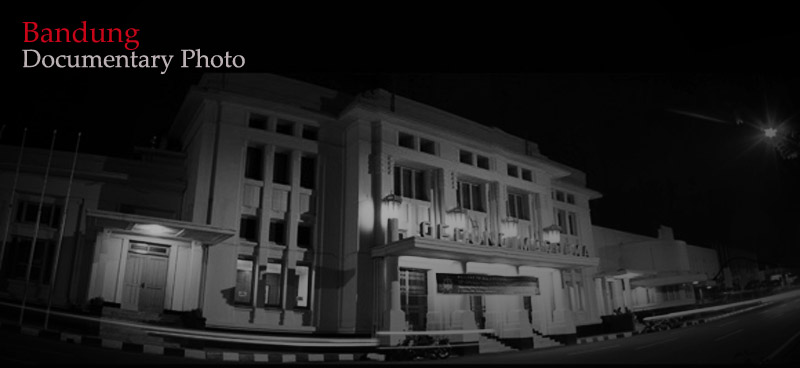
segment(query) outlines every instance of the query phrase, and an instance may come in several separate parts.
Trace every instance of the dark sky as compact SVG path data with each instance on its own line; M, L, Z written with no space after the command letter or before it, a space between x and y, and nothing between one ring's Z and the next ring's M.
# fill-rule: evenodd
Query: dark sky
M781 160L751 125L772 119L800 132L800 61L795 53L799 39L790 10L734 6L685 8L664 3L610 7L545 6L521 9L441 11L404 9L363 9L358 15L342 9L306 9L268 8L252 18L208 13L199 18L128 15L40 16L33 12L18 14L5 24L13 63L11 113L2 142L17 142L20 126L28 126L45 146L51 129L59 128L59 145L68 150L77 131L83 131L85 152L124 155L167 129L188 87L199 79L202 69L179 69L174 64L164 76L153 70L22 69L20 49L33 48L48 54L127 54L121 45L23 44L21 21L37 21L44 27L76 27L85 19L91 25L140 28L138 55L179 54L180 49L200 48L208 55L229 52L246 56L245 72L272 72L352 93L378 87L534 141L546 156L587 172L589 187L604 194L591 204L594 224L654 236L659 224L673 226L676 236L701 247L724 244L757 252L760 258L800 264L800 235L799 160Z

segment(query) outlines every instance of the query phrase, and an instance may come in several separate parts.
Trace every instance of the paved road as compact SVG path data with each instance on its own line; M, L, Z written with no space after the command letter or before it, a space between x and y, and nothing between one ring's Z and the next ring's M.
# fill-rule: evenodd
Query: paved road
M460 364L512 363L578 364L586 363L595 364L661 364L725 364L766 362L771 363L800 363L800 298L795 297L759 309L700 325L657 333L634 336L630 338L541 350L454 358L441 361L429 361L429 363Z

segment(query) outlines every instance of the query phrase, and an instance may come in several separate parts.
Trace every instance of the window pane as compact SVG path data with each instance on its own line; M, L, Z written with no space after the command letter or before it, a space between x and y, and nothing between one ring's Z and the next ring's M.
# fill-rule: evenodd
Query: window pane
M532 181L532 173L530 170L524 169L522 171L522 179L528 181Z
M298 308L307 308L309 305L309 291L310 279L309 268L306 266L297 265L295 269L289 271L289 278L287 281L287 290L292 290L294 295L292 299L286 301L292 306Z
M318 132L319 128L315 126L305 125L303 127L302 136L304 139L313 140L315 141L318 140Z
M415 148L414 145L414 136L409 134L400 132L398 138L398 145L402 147L413 149Z
M270 226L269 241L281 245L285 245L285 221L281 219L272 219L270 222Z
M258 241L258 218L254 216L243 215L240 222L240 237L249 241L256 242Z
M263 302L258 304L261 306L281 306L281 290L282 284L281 280L282 274L282 265L276 261L270 260L266 267L261 266L259 271L260 277L261 290L258 292L262 295L258 298L263 299Z
M289 155L286 153L276 152L274 156L273 179L274 183L290 185L289 164Z
M313 226L308 224L300 223L298 225L297 242L297 246L301 248L310 248L312 245Z
M268 117L263 115L255 114L251 114L249 120L249 127L262 130L267 130L268 124Z
M300 186L304 188L314 189L315 185L316 162L315 158L311 157L301 157L301 171Z
M263 151L261 148L253 147L247 147L245 167L245 177L250 179L259 180L263 180Z
M518 167L513 165L508 165L507 167L507 171L508 175L514 177L518 177Z
M251 296L252 276L252 272L253 262L251 257L246 255L239 255L237 262L236 287L234 303L251 304L252 300Z
M282 134L290 135L294 135L294 122L289 120L283 119L278 119L276 127L276 132Z
M436 155L435 148L435 142L427 139L421 138L420 141L420 151L430 154Z
M413 183L413 179L411 170L403 168L402 173L402 190L403 188L402 197L413 198L412 187Z
M427 191L424 184L424 174L418 170L413 172L414 178L415 188L414 190L415 194L414 198L421 200L427 200Z
M471 165L473 164L472 153L465 151L461 150L463 151L460 151L460 162L463 163Z
M487 169L488 171L489 167L489 161L488 157L478 155L477 158L477 166L480 168Z
M509 217L513 218L517 218L516 204L515 197L514 195L510 194L508 196L508 201L507 201Z
M483 212L484 211L483 202L483 198L481 189L479 185L469 185L471 186L472 194L472 200L473 208L474 210Z
M468 209L472 209L471 202L470 185L467 183L461 183L460 187L461 189L461 204L463 208Z
M402 195L401 180L402 175L401 170L401 168L395 165L394 170L394 189L393 193L396 195Z

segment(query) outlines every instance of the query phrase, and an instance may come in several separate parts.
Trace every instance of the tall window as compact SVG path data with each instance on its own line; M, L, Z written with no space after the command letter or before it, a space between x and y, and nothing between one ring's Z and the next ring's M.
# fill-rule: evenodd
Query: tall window
M245 168L245 177L250 179L257 180L263 180L263 149L258 147L247 147L246 155Z
M459 207L466 209L483 212L485 212L484 195L481 185L472 183L459 181L457 189L457 198Z
M417 331L426 330L427 300L427 270L400 268L400 277L401 309L406 313L406 320L411 330Z
M273 182L275 183L288 185L290 184L289 153L279 152L275 152L274 156L273 171Z
M258 217L250 215L242 215L240 222L240 238L253 242L258 242Z
M555 209L556 222L560 229L562 234L566 234L568 230L567 225L566 215L566 211L565 211L561 209Z
M578 236L578 232L577 215L573 212L568 212L567 217L567 223L568 227L567 232L570 235Z
M308 266L298 264L293 270L289 270L289 273L287 283L287 290L291 291L289 300L287 300L289 308L298 308L303 309L309 307L310 287L310 271Z
M286 233L285 228L285 220L281 219L271 219L270 224L269 241L276 244L281 245L286 245L285 237Z
M21 279L25 279L31 250L32 238L17 236L10 238L6 248L3 267L3 274L10 278ZM37 243L31 267L30 277L30 281L34 283L48 284L53 265L54 251L55 246L53 241L49 239L37 239Z
M394 193L403 197L416 199L425 201L429 201L427 191L425 187L425 180L423 171L397 166L395 166L394 171Z
M39 223L43 226L54 228L60 227L60 218L62 209L60 205L56 205L52 203L43 203ZM39 206L39 202L29 201L20 201L18 205L17 214L17 223L28 223L35 224Z
M315 185L316 164L316 160L314 157L304 156L301 159L300 186L304 188L310 189L314 189Z
M252 294L251 296L252 287L253 257L250 255L240 254L237 259L236 278L236 285L235 290L234 303L239 304L250 305L252 302Z
M270 259L267 264L259 267L259 287L257 305L260 307L281 307L282 279L282 265L278 259Z
M509 217L514 218L525 220L530 220L530 213L527 199L525 195L509 193L508 196L508 212Z

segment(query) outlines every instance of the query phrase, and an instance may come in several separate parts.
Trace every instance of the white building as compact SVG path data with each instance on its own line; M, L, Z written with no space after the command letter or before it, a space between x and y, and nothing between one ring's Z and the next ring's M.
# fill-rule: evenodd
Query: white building
M87 227L77 226L93 250L91 263L78 266L89 274L85 300L98 297L123 310L178 311L201 309L209 327L263 331L321 332L371 335L380 331L493 329L500 339L519 348L531 347L533 333L574 339L576 326L600 323L603 301L594 294L602 286L592 278L600 262L593 240L589 202L601 195L585 186L584 173L544 157L534 143L379 89L355 97L278 76L259 74L208 74L189 92L169 133L181 145L182 153L161 153L177 160L178 177L164 183L174 189L164 197L119 192L115 198L142 196L135 203L168 204L174 215L121 210L121 206L99 206L82 209ZM478 341L478 335L454 333L453 342ZM132 189L152 182L128 182Z

